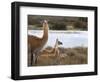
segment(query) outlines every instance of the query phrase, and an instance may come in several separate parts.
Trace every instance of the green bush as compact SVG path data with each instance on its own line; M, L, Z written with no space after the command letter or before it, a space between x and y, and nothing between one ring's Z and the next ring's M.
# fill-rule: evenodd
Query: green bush
M86 22L76 21L74 24L75 29L86 30L87 30L87 26Z
M55 23L53 24L52 24L50 28L54 30L66 30L66 24L64 23Z

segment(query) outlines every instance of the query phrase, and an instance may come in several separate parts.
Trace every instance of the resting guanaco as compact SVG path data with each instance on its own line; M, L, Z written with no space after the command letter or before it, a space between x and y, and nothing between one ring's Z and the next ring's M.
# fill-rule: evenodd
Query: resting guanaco
M64 43L60 42L57 38L54 46L55 47L50 50L42 50L44 51L40 54L44 54L42 55L41 56L45 55L43 56L53 56L57 55L55 56L59 55L60 52L58 48L60 44L61 45ZM46 55L47 54L49 55ZM53 55L51 55L51 54L52 54Z

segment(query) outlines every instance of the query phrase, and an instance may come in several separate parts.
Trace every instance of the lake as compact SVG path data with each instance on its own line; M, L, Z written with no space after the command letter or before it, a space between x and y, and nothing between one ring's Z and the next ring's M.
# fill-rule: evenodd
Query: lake
M57 39L63 43L64 44L60 46L63 47L67 48L72 47L77 47L81 46L82 48L82 46L87 47L88 45L88 31L55 31L49 30L49 36L48 41L46 45L47 46L52 46L52 48L55 44L57 38L59 38ZM34 35L40 37L42 37L43 33L43 31L41 30L28 30L28 34L30 35Z

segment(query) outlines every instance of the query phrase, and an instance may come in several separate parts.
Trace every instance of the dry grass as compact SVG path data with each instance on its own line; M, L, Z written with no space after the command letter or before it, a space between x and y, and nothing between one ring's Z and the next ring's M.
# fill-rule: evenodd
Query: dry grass
M80 47L70 48L60 48L62 47L59 48L60 54L58 55L53 54L55 53L48 53L44 51L41 52L39 57L38 58L37 64L34 66L40 66L55 65L68 65L83 64L87 64L88 62L87 63L88 59L88 53L87 55L88 51L87 53L88 49L89 48L84 47ZM49 47L44 50L50 50L53 48Z

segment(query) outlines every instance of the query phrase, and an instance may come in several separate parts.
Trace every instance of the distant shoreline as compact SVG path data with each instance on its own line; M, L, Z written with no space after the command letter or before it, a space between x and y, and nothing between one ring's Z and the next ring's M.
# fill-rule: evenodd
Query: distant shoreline
M85 31L75 30L65 30L67 31L63 30L58 31L60 30L49 30L50 33L56 33L54 32L59 33L87 33L89 31ZM27 30L29 31L42 32L44 30Z

